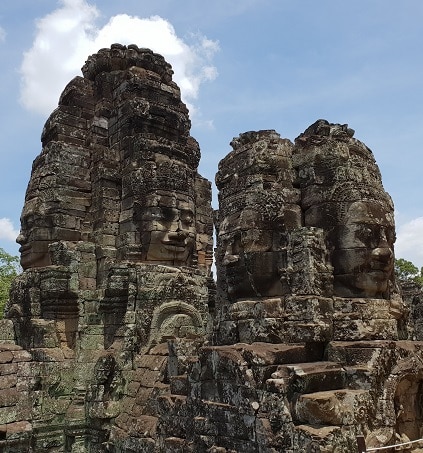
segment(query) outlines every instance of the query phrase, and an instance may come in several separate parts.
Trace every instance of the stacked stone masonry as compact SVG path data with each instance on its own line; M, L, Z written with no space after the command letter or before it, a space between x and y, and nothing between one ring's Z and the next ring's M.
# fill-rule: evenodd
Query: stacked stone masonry
M401 286L393 273L395 232L392 200L384 189L374 155L347 126L318 119L292 142L273 130L249 131L231 140L232 151L220 162L216 177L219 210L211 208L211 184L197 172L201 149L190 133L189 113L172 78L172 68L162 57L147 49L116 44L89 57L79 77L75 77L65 88L41 135L42 151L34 161L21 218L20 247L22 271L13 284L4 318L0 323L0 452L116 452L228 452L356 452L358 435L363 435L369 448L423 438L423 342L420 288L409 284ZM216 234L216 281L212 275L214 227Z

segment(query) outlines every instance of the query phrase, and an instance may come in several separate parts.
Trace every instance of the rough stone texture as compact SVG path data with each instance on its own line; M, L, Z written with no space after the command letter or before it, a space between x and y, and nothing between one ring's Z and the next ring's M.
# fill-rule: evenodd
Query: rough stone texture
M197 173L200 154L198 143L191 137L188 113L165 59L149 50L115 44L88 58L80 76L70 81L43 130L41 154L35 159L22 214L20 235L22 272L12 287L6 318L0 322L0 450L7 452L270 452L356 452L356 435L364 434L368 448L422 437L423 421L421 406L423 392L421 288L409 285L398 286L393 273L395 231L392 200L385 191L372 153L347 126L319 120L292 142L272 130L250 131L232 139L233 150L220 162L215 181L219 190L219 209L212 215L210 183ZM217 285L211 277L213 216L217 235L216 257Z
M405 304L407 313L406 322L404 320L402 327L402 337L420 341L423 341L423 307L422 303L423 297L423 292L421 286L414 282L400 281L401 291L402 297Z
M143 412L143 408L156 398L157 392L167 390L167 353L158 355L156 371L150 363L156 356L153 349L170 338L208 339L211 327L209 309L213 304L214 283L211 277L213 217L210 183L197 173L200 154L198 143L189 135L190 123L186 106L181 102L179 89L172 79L172 69L160 55L133 45L127 47L116 44L91 56L82 69L83 77L74 78L63 91L57 108L48 119L42 133L42 152L34 161L21 219L20 248L23 274L18 277L12 289L3 338L5 350L0 352L0 361L10 371L2 373L0 402L2 442L13 452L17 441L21 442L16 451L22 451L27 440L34 451L105 451L122 423L125 436L129 438L140 426L122 422L128 412L133 418L142 412L152 430L156 407ZM17 360L7 348L14 347L31 359L25 374L12 366ZM140 408L141 412L127 406L128 401Z
M372 153L365 145L353 137L354 132L346 125L332 124L320 119L296 139L293 160L302 194L301 203L305 226L319 227L325 231L334 271L334 294L341 297L358 297L390 299L395 288L393 282L393 245L395 237L392 199L383 189L380 174Z

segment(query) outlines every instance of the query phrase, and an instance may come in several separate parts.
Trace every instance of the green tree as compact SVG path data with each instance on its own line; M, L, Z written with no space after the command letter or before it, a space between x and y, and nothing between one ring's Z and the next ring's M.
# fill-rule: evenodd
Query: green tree
M0 318L3 318L4 307L9 297L9 292L11 284L13 280L18 274L20 270L19 262L19 258L17 256L13 256L9 254L3 249L0 246Z
M396 275L400 280L405 281L413 281L423 286L423 266L419 271L418 267L411 262L404 259L400 258L395 260L395 271Z

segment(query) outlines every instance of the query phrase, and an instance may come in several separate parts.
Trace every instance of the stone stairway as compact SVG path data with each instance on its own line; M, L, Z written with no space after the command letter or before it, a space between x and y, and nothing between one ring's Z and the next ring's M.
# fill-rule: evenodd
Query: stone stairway
M327 350L327 357L331 360L344 364L344 368L346 373L346 383L349 389L375 389L379 387L384 380L383 375L380 375L389 365L395 362L395 353L396 343L392 341L378 340L372 341L334 341L329 344Z
M391 341L379 340L372 341L334 341L329 343L325 352L325 358L328 362L321 362L314 364L308 363L303 370L300 366L292 367L290 378L295 390L300 391L294 401L291 412L296 425L296 434L300 445L318 445L319 452L346 451L356 451L355 435L361 432L361 426L376 416L376 409L379 402L374 400L374 395L381 392L385 384L386 376L383 370L391 368L391 364L395 359L395 343ZM332 448L339 442L345 442L339 445L339 451Z
M340 451L351 448L345 442L347 438L353 444L354 438L351 427L356 421L357 411L361 412L368 403L370 394L365 390L354 390L346 388L347 382L347 372L339 362L321 360L321 361L281 365L267 382L275 388L284 389L294 426L293 445L307 445L316 451L327 452L333 451L333 445L339 444ZM351 431L351 436L346 435L346 431Z
M205 347L200 350L198 360L185 375L170 376L170 395L164 396L160 399L160 420L165 450L169 452L187 451L233 451L254 452L258 451L258 445L265 439L271 451L288 451L292 447L281 432L289 430L289 426L293 425L286 402L287 382L281 375L287 376L290 364L305 363L309 360L316 360L322 357L322 348L303 344L277 344L255 343L224 346Z
M286 385L288 394L299 394L343 388L345 384L345 371L338 363L326 361L319 361L315 362L297 363L282 365L278 366L277 370L272 375L272 379L282 379Z
M353 369L356 377L363 364L350 361L348 368L342 365L346 362L335 360L324 360L330 356L336 359L341 359L342 344L334 345L329 354L321 344L278 344L255 343L205 347L200 350L198 360L187 374L170 376L170 395L161 396L159 406L163 450L172 453L181 451L258 452L260 446L267 445L267 452L296 452L299 445L307 445L316 452L354 451L355 434L354 427L366 414L372 401L368 389L349 387Z

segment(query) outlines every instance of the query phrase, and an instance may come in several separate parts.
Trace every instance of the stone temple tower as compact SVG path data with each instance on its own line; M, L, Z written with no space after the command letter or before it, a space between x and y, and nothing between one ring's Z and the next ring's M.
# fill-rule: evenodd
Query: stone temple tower
M4 319L0 320L0 450L4 452L70 453L197 452L295 453L300 452L341 453L358 451L357 436L371 448L423 438L423 369L420 294L409 288L403 298L393 273L395 232L392 200L383 188L381 176L371 149L355 138L349 126L318 119L292 142L273 130L245 131L231 141L232 150L221 160L216 177L220 209L211 211L211 184L197 172L201 149L190 133L190 120L168 62L150 50L116 44L89 57L82 70L65 88L42 133L42 151L34 161L21 218L20 250L23 272L13 284ZM211 277L213 222L216 230L216 281Z
M82 70L83 76L74 78L63 91L57 108L48 119L42 133L42 152L34 161L21 219L20 248L23 273L15 282L5 323L11 340L30 355L31 370L28 376L18 376L19 387L25 384L23 411L0 422L24 431L20 440L38 451L76 451L81 448L100 448L108 439L111 422L133 406L119 405L125 398L127 385L134 382L144 369L156 360L158 364L147 387L142 380L138 403L147 405L152 383L164 381L166 353L153 354L154 347L171 338L208 338L211 326L209 312L213 283L210 272L212 261L212 233L211 184L197 172L200 155L199 145L190 135L190 121L178 87L172 80L172 68L162 57L147 49L116 44L89 57Z

